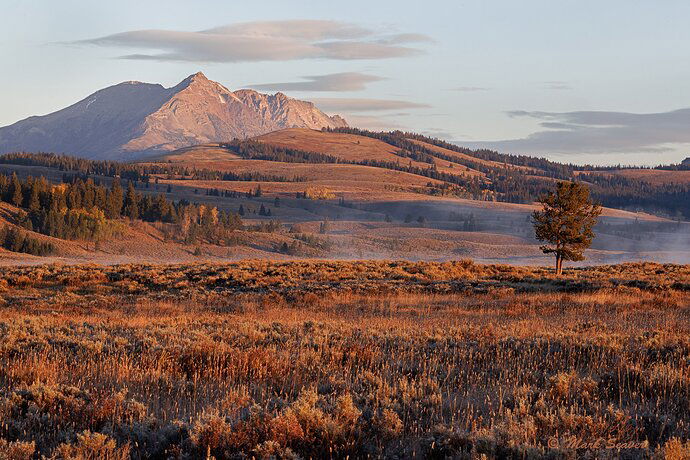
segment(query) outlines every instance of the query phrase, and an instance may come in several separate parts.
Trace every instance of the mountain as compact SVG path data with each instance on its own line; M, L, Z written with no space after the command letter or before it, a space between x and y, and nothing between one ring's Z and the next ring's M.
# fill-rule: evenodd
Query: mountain
M166 88L161 85L136 82L125 82L100 90L71 106L44 116L33 116L0 129L0 153L19 151L47 151L70 154L95 159L135 159L196 144L252 137L285 128L331 128L348 126L340 116L328 116L311 103L290 98L281 93L269 95L250 90L231 91L219 83L211 81L200 72L188 77L174 87Z

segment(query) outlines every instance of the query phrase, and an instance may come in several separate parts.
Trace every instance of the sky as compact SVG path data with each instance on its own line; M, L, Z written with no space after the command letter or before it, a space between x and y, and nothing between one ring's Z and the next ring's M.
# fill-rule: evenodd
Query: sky
M313 101L326 112L342 114L352 126L378 130L407 129L467 146L497 149L505 153L526 154L572 163L647 165L676 163L690 155L690 3L686 0L530 0L322 1L148 0L144 1L0 0L0 127L30 116L49 113L79 101L98 89L130 79L172 86L197 71L231 89L252 88L265 92L281 91L292 97Z

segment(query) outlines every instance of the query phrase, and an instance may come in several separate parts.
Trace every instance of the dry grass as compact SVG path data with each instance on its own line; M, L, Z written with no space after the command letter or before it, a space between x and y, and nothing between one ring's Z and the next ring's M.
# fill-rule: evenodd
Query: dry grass
M267 144L313 152L318 152L351 161L374 160L396 162L400 157L394 154L398 149L394 146L380 140L364 136L342 133L334 133L298 128L292 128L273 132L257 137L256 139ZM416 166L425 164L418 162L412 162Z
M396 457L401 458L518 458L631 457L688 458L690 430L690 267L677 265L633 264L570 270L559 280L547 269L448 263L372 262L246 262L222 265L3 268L0 286L0 458L29 458L41 455L58 458L320 458Z
M677 171L669 170L640 169L622 169L624 170L612 171L591 172L583 171L579 175L598 174L608 176L615 175L622 176L631 179L645 181L652 184L657 185L677 183L678 184L686 184L690 183L690 170L684 170Z

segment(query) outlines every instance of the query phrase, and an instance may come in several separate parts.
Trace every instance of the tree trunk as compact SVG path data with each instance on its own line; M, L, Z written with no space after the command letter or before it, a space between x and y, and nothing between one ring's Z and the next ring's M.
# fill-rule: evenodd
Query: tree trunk
M562 273L562 258L559 253L556 256L556 275L559 275L559 277Z

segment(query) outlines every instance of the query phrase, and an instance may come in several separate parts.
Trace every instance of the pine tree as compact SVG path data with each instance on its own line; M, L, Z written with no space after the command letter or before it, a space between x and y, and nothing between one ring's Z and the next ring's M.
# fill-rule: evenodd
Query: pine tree
M14 205L19 207L22 205L23 201L22 187L20 182L16 174L17 173L13 173L11 179L9 192L10 194L10 202Z
M41 206L40 200L40 196L39 185L35 180L30 192L28 204L28 208L30 212L34 212L39 210Z
M138 219L139 215L139 199L138 195L133 186L132 182L129 182L128 188L125 196L124 205L124 215L128 217L132 220Z
M532 214L536 238L547 243L539 248L546 254L551 253L555 254L556 260L556 274L560 275L562 271L562 264L564 260L577 261L585 259L582 252L591 245L594 235L593 228L601 212L601 207L591 202L589 190L586 186L573 182L559 182L555 193L550 193L537 200L543 205L542 210L536 211Z
M123 200L123 194L119 179L113 181L111 189L108 195L107 216L107 217L112 219L119 218L122 212Z

